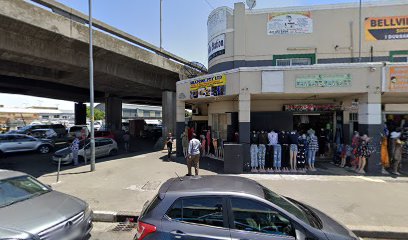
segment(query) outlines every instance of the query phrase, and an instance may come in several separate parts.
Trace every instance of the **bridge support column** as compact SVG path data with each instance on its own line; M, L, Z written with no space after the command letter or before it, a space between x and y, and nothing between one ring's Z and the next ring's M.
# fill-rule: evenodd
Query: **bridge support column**
M116 97L107 97L105 101L105 113L106 125L108 129L114 132L118 132L122 130L122 101L120 98Z
M75 114L75 125L86 125L86 105L84 103L80 102L76 103L75 104L74 110Z
M162 94L162 119L163 123L162 134L165 138L166 137L168 133L172 133L175 138L176 136L176 105L176 93L174 92L168 91L164 91Z

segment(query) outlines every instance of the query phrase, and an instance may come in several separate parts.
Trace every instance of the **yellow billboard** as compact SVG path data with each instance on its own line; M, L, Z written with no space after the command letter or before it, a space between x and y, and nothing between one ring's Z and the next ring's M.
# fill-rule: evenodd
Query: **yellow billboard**
M224 75L215 75L215 76L204 78L194 80L190 81L190 99L201 98L219 96L225 95L226 89L226 76Z
M370 17L365 19L365 36L367 41L386 40L401 40L408 39L408 16L389 16L387 17Z

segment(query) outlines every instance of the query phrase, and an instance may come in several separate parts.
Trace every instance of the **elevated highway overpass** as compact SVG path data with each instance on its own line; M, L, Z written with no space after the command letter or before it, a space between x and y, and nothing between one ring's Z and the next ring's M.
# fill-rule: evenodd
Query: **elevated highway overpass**
M0 0L0 92L20 94L66 100L81 103L89 101L89 52L89 28L86 15L52 0L35 0L31 1L15 0ZM186 60L172 54L97 20L94 20L94 60L95 102L106 102L107 108L107 121L112 129L118 129L120 125L121 103L139 103L157 105L163 105L163 114L167 131L175 131L175 97L176 83L185 71L185 66L196 67ZM84 104L76 105L77 118L84 122Z

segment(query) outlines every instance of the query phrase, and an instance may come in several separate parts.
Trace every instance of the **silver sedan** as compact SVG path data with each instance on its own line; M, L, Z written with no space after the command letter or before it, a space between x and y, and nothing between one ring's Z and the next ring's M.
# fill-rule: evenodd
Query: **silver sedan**
M0 170L0 239L12 239L29 240L38 239L42 240L59 239L64 239L68 240L81 239L88 235L92 228L92 212L87 203L75 197L55 191L39 182L32 176L19 172L4 170Z

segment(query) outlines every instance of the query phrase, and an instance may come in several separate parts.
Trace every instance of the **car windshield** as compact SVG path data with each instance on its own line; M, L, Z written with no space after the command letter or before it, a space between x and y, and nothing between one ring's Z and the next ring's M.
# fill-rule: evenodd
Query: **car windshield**
M308 217L308 212L304 211L300 206L281 196L262 186L261 186L263 190L265 197L265 199L274 204L280 207L293 215L304 222L310 225L311 225L310 220L309 222L310 217Z
M35 180L35 179L29 176L22 176L18 177L0 180L0 208L38 196L51 191L49 188Z

